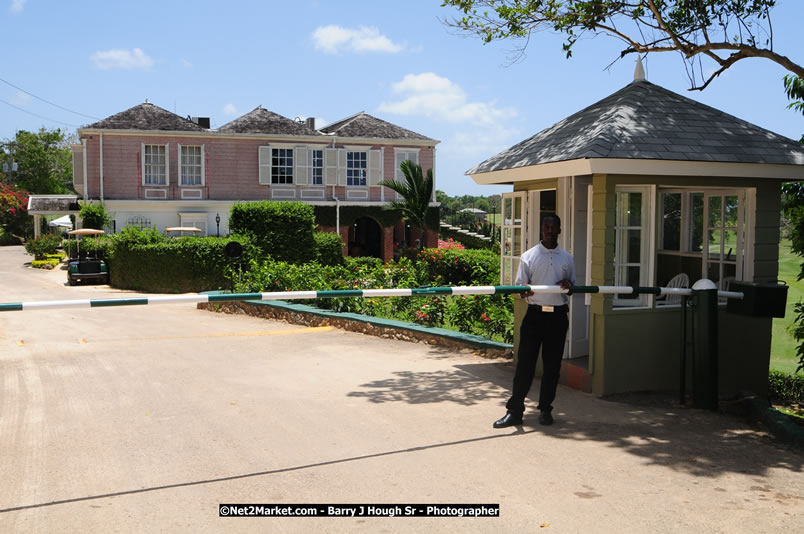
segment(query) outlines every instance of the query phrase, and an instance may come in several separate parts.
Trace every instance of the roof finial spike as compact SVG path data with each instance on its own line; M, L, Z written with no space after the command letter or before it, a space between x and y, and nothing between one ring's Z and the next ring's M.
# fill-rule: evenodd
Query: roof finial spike
M646 77L642 62L642 58L638 56L634 76L634 81L645 81Z

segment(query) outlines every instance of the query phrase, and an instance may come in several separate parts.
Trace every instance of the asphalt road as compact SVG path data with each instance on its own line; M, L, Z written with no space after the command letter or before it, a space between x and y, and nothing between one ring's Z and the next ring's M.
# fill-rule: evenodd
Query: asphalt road
M775 444L769 436L735 416L674 407L660 401L637 404L603 400L561 387L558 394L554 427L540 427L531 412L520 429L493 430L490 423L501 415L513 371L510 364L420 344L381 339L331 328L307 328L240 315L232 316L197 310L193 305L174 305L12 312L0 312L0 532L441 532L804 532L804 455ZM499 503L500 517L467 518L275 517L245 518L218 517L220 503L289 504ZM66 286L66 272L30 270L21 247L0 247L0 302L121 297L122 292L103 286Z

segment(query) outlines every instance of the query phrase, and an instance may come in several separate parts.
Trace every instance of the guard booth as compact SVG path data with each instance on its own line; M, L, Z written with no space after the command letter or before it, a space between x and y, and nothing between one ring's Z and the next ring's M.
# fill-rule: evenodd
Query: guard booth
M711 280L719 290L747 292L745 303L716 299L712 313L717 319L717 373L720 396L729 397L747 389L763 396L767 391L773 317L779 316L786 289L777 285L782 182L804 179L804 145L652 84L639 76L626 87L484 161L466 173L478 184L511 185L514 191L503 194L501 284L512 284L522 253L539 243L540 220L546 213L557 213L562 223L559 245L574 256L578 285L663 287L679 281ZM561 383L599 395L641 391L677 391L680 372L682 302L652 295L619 295L587 294L570 297L570 326ZM515 352L518 347L518 326L525 312L523 303L515 301ZM692 369L686 369L691 383Z

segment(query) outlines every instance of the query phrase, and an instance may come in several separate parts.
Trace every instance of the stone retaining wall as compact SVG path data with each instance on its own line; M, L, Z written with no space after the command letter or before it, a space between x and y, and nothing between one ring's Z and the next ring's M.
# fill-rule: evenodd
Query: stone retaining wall
M199 309L235 314L243 314L282 321L292 324L308 326L331 326L344 330L403 341L423 343L458 350L467 350L488 358L511 358L513 352L509 349L481 347L459 339L434 334L423 331L375 324L343 317L310 313L273 306L237 301L231 302L207 303L196 304Z

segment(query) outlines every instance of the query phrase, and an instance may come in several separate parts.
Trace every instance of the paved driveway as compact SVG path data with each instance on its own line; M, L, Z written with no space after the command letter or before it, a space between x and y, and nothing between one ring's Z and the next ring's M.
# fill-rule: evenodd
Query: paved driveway
M217 531L314 532L442 531L477 532L793 532L804 530L804 455L776 445L768 437L735 417L661 404L641 405L607 401L564 388L559 389L554 427L539 427L531 413L519 430L492 430L491 422L501 415L512 372L510 364L428 346L370 337L328 328L306 328L244 316L221 315L175 305L0 313L0 532L213 532ZM220 518L219 503L304 504L345 503L500 503L499 518ZM103 286L67 287L64 271L48 272L27 269L21 247L0 248L0 302L116 297L122 293Z

